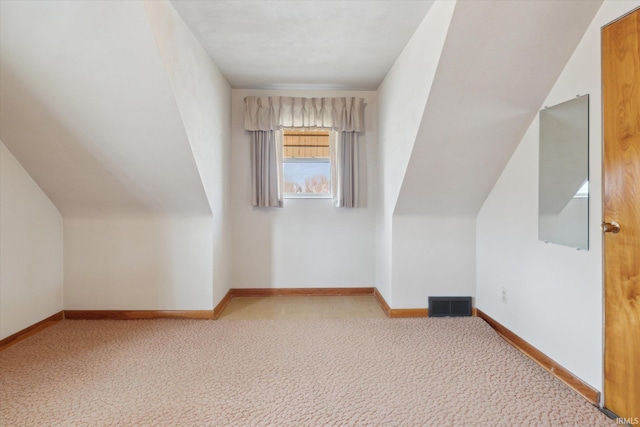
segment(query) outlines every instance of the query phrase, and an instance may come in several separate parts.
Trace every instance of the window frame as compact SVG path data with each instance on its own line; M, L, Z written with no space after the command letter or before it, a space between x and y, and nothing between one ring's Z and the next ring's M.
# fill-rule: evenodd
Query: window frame
M330 154L326 157L285 157L284 153L285 149L286 131L304 131L304 129L296 128L283 128L282 146L283 187L284 185L284 167L286 163L329 163L329 172L328 176L329 182L329 193L294 193L283 191L283 199L333 199L333 187L332 182L334 165ZM326 136L329 142L329 151L330 153L331 129L319 128L321 129L312 129L316 131L328 132Z

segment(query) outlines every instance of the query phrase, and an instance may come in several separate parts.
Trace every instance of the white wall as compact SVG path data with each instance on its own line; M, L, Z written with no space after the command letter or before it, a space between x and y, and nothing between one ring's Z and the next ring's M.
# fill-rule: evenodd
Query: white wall
M380 136L380 178L381 200L376 230L377 247L376 264L376 285L383 296L392 307L396 307L392 290L396 285L392 278L393 241L397 238L393 228L394 224L392 217L411 153L422 118L456 1L435 1L422 22L394 64L377 91L379 102L378 124Z
M600 27L637 6L640 2L635 1L605 1L543 105L553 105L573 98L578 94L590 94L590 251L582 251L538 241L538 117L534 120L482 208L477 218L477 307L485 312L598 390L602 390L603 364L602 317L602 240L599 228L602 216L601 181L601 108ZM502 288L507 289L507 304L501 302Z
M214 303L220 302L230 287L230 163L231 87L169 1L145 1L145 7L170 79L175 97L202 181L213 217L213 275Z
M154 217L139 216L64 218L64 270L65 278L64 293L65 309L74 310L108 309L115 310L213 310L212 264L213 254L211 217Z
M424 308L428 306L428 296L475 296L475 250L475 218L467 216L460 216L394 215L393 219L392 308Z
M162 310L210 310L223 298L230 286L230 222L229 213L230 185L229 168L230 146L230 105L231 87L168 1L146 1L144 7L173 95L182 126L205 193L211 214L191 215L170 215L159 212L81 215L66 215L64 219L65 245L65 309Z
M62 219L57 209L4 145L0 141L0 339L5 338L58 312L63 309L63 256Z
M233 288L308 287L353 287L374 285L375 255L375 213L377 189L377 142L376 121L377 105L375 92L309 91L278 91L232 90L232 139L231 162L232 202L232 284ZM261 96L282 95L286 96L319 97L357 96L365 98L365 132L361 138L360 178L363 206L355 209L334 208L330 199L285 199L283 208L255 208L251 206L249 134L244 131L244 97L252 95Z

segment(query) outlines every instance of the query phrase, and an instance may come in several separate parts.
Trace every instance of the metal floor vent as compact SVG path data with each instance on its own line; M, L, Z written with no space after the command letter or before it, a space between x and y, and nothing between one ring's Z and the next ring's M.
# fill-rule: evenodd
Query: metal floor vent
M472 316L471 305L471 297L428 297L428 317L461 316Z

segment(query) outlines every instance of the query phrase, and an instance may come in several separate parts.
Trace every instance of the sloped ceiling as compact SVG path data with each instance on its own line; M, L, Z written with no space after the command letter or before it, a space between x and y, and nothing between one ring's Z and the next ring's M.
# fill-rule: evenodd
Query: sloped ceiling
M160 57L142 2L54 1L30 2L2 0L0 4L0 138L59 209L63 216L101 213L136 212L206 214L210 210L165 69Z
M395 209L395 214L476 215L503 169L599 8L602 1L458 1L447 37Z
M375 90L381 82L431 6L432 1L362 0L283 0L275 1L253 0L210 1L190 0L173 0L172 4L191 28L233 88L276 89L330 89Z
M0 137L64 215L98 212L210 212L207 200L171 88L141 2L54 1L36 2L1 0L0 9ZM457 3L394 212L401 214L476 214L602 1L461 1ZM362 89L376 88L429 9L431 1L219 1L205 2L186 0L172 2L233 86L257 88L295 87Z

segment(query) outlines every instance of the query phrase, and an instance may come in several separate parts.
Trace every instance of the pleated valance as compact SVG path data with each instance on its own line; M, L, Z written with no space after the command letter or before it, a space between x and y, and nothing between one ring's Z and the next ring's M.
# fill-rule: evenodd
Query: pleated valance
M364 132L364 99L355 97L317 98L283 97L260 97L250 96L245 98L245 130L252 131L265 131L283 128L329 128L341 132Z

